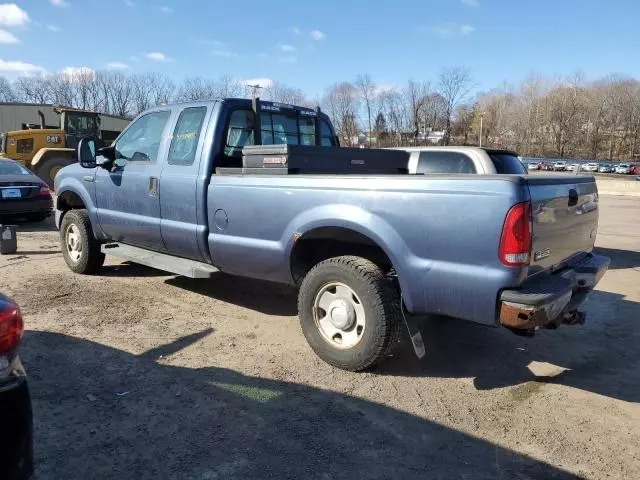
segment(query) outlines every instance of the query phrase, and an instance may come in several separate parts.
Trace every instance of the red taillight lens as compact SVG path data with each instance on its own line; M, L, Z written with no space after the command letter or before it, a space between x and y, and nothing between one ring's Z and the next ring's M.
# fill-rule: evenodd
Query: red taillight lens
M38 196L50 196L51 194L51 193L50 189L46 186L41 186L41 187L37 195Z
M18 307L14 305L10 305L3 310L0 310L0 354L5 354L17 349L23 334L23 323L21 313Z
M504 265L512 267L529 265L530 261L530 254L532 239L532 229L531 206L530 202L525 202L514 205L507 214L504 224L501 237L499 253L500 260Z

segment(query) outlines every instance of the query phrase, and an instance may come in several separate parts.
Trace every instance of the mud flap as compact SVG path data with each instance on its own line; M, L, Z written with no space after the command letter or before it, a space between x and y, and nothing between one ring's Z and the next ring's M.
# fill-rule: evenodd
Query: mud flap
M404 303L401 296L401 311L405 326L409 335L414 351L416 355L420 360L426 355L426 351L423 339L420 331L418 327L410 319L411 316L405 310Z

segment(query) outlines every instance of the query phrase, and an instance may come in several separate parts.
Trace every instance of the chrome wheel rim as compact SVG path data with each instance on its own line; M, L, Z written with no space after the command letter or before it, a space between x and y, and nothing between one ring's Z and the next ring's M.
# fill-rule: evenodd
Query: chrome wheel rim
M70 224L67 228L65 234L65 241L68 254L70 258L73 262L78 262L82 254L82 248L81 235L78 227L74 224Z
M324 339L335 348L345 349L352 348L360 342L363 336L366 324L364 307L356 293L348 286L340 282L331 282L321 287L314 299L313 313L315 324Z

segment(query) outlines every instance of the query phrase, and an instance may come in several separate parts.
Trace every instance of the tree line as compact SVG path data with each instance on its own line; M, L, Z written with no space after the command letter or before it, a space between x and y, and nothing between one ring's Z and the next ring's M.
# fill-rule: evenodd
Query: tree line
M505 84L487 92L471 94L477 87L470 71L462 66L442 70L434 79L407 82L403 85L378 84L368 75L360 75L354 80L337 82L327 88L322 96L310 100L303 90L274 81L258 92L261 98L278 102L312 106L318 105L331 117L343 144L376 147L439 144L479 145L514 150L525 156L545 156L593 159L632 159L640 156L640 83L636 79L613 75L594 81L587 81L580 74L557 78L533 76L518 84ZM216 78L191 77L178 84L165 75L157 73L134 73L77 69L55 74L20 77L12 82L0 77L0 102L49 103L93 110L124 117L133 117L143 110L162 103L224 97L245 97L249 95L247 86L227 75Z

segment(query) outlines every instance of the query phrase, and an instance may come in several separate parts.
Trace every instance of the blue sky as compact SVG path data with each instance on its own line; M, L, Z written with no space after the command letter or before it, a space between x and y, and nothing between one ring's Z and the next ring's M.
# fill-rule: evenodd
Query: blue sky
M469 67L479 90L487 90L506 82L519 82L533 72L544 75L568 75L580 70L591 80L614 72L640 78L639 46L640 0L443 0L396 0L392 2L356 0L288 1L129 0L20 0L0 5L0 74L12 79L22 72L57 72L69 67L111 68L129 72L160 71L179 81L187 76L216 77L225 73L237 79L271 78L301 89L314 97L335 81L354 79L360 73L369 73L377 83L401 84L410 79L435 79L442 68L458 65Z

